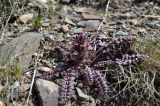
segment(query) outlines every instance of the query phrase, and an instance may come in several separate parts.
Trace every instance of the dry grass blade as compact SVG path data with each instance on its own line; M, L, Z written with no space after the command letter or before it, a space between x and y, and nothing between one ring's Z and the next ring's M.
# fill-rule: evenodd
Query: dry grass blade
M10 14L10 15L7 20L5 25L2 31L0 41L2 41L4 37L5 29L6 31L6 26L7 26L10 19L14 11L14 9L13 9Z
M29 101L31 93L32 93L33 83L34 85L35 78L37 71L37 66L39 57L38 53L39 55L39 50L35 59L35 66L33 75L30 87L30 89L28 97L27 96L26 106L28 106ZM42 35L43 35L41 31L39 29L38 32Z
M32 78L32 82L31 82L29 94L27 98L26 105L27 106L28 106L29 100L32 90L35 79L35 78L37 71L37 67L36 69L37 65L38 56L37 55L35 62L35 66L34 73Z
M108 0L108 2L106 6L105 13L105 17L104 15L103 19L98 28L99 31L101 27L106 18L108 14L108 10L110 2L110 0Z
M156 15L142 15L142 17L151 18L156 18L160 19L160 16Z

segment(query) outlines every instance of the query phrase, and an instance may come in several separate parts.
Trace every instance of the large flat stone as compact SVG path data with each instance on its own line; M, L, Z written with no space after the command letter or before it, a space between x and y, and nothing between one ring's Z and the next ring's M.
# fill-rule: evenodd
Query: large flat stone
M36 88L39 94L40 101L43 102L38 106L58 106L58 85L57 85L54 83L53 82L41 79L37 79L36 84Z
M2 60L6 62L6 63L13 64L16 56L16 58L17 58L19 62L18 63L19 69L20 67L21 72L25 72L26 71L28 67L30 62L31 62L32 55L36 52L37 52L40 42L41 37L43 37L38 33L34 32L30 32L28 33L23 34L19 37L17 37L15 38L7 44L0 47L0 60Z
M32 20L34 15L33 13L26 13L28 14L21 15L19 18L20 22L24 23L25 24L30 20Z
M78 26L88 28L92 28L97 29L99 27L100 23L100 21L98 20L88 20L86 21L81 21L77 23Z

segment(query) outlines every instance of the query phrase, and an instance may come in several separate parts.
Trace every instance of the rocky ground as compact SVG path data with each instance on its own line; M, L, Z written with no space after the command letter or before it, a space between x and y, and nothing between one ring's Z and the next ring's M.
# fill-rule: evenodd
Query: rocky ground
M127 0L98 0L100 1L90 0L85 1L81 0L63 0L59 1L53 0L29 0L31 1L23 0L16 0L13 2L2 0L0 2L4 4L0 6L1 10L0 15L0 26L1 30L0 49L0 102L8 105L9 106L58 106L58 93L59 85L57 84L57 80L49 81L42 79L33 78L38 75L43 71L48 72L56 67L55 58L51 55L49 55L54 49L56 42L66 42L66 45L70 43L72 38L77 34L85 33L89 36L98 32L103 33L105 39L109 40L117 36L124 36L130 34L137 39L136 50L149 56L157 62L146 63L149 67L146 74L147 75L153 71L158 73L159 63L160 59L159 55L160 55L159 51L155 52L149 52L153 50L150 45L143 49L139 50L141 45L137 42L143 40L154 43L156 50L159 48L160 30L160 1L158 0L153 1ZM149 85L143 85L143 81L139 83L138 87L142 87L151 88L146 92L150 92L138 97L140 101L137 100L135 104L131 101L125 101L125 97L119 100L121 92L117 92L117 96L113 96L113 92L109 93L108 102L103 103L88 92L81 81L76 84L76 100L71 100L64 105L67 106L116 106L160 106L160 98L158 94L160 93L160 85L155 81L156 87L152 89L152 77L149 79L145 79L146 83L148 81ZM108 81L110 88L114 86ZM148 52L144 51L147 47ZM155 76L158 80L160 77ZM143 100L141 102L141 96ZM152 74L148 75L152 76Z

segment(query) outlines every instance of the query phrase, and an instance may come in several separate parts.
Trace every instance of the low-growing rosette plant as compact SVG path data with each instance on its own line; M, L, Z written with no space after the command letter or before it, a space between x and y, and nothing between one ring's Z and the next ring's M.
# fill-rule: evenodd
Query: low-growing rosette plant
M57 53L55 58L56 62L58 65L51 71L38 76L40 78L51 80L59 79L59 104L65 104L70 100L75 97L75 88L77 83L77 79L82 78L82 80L86 86L95 87L97 88L98 93L97 97L103 99L107 97L109 89L110 89L110 85L106 79L106 77L111 77L109 76L104 76L106 75L100 71L103 70L111 66L117 66L119 65L124 66L135 65L140 62L143 57L143 56L137 53L133 50L132 51L132 46L134 42L132 36L130 35L113 38L108 43L98 32L96 35L88 36L84 33L85 34L79 34L74 36L71 44L59 43L54 47L54 52Z

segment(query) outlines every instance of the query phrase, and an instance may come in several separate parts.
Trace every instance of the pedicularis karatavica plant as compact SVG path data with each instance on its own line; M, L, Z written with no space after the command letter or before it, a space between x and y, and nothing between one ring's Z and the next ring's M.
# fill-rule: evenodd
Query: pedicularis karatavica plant
M60 104L64 104L73 97L75 97L75 93L76 79L77 79L81 76L83 79L86 85L90 86L95 85L99 91L99 95L97 95L101 98L105 98L107 95L108 86L105 78L99 70L104 69L109 66L120 65L124 65L124 66L132 64L136 64L141 61L142 56L131 49L133 43L133 39L131 35L125 36L120 36L116 38L111 39L111 40L108 44L105 40L101 35L101 34L94 35L90 37L88 37L84 34L79 34L74 37L72 43L68 46L67 44L61 45L60 44L55 46L54 52L57 53L56 57L58 66L50 72L43 74L40 78L51 80L56 79L56 78L60 79L59 83L60 87L59 92L59 102Z

